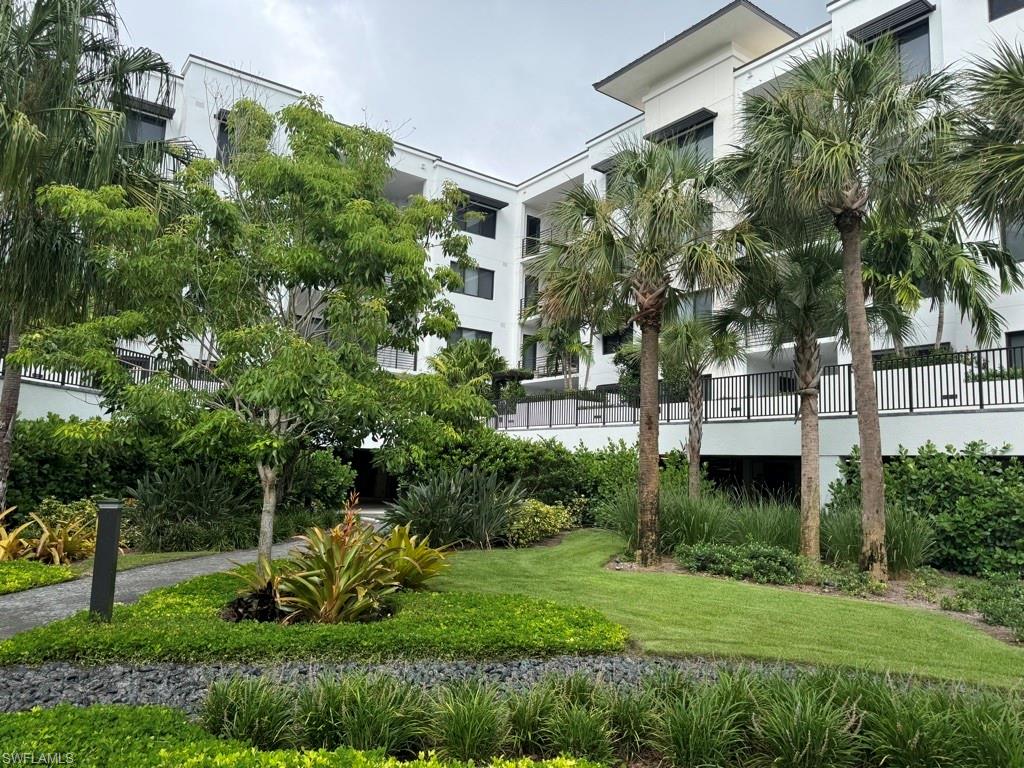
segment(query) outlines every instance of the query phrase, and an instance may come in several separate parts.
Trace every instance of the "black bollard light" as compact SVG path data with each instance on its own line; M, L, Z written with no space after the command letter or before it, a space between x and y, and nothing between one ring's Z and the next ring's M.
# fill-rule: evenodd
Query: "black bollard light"
M97 538L92 577L90 604L90 613L106 622L111 620L114 600L122 503L115 499L105 499L98 502L98 517Z

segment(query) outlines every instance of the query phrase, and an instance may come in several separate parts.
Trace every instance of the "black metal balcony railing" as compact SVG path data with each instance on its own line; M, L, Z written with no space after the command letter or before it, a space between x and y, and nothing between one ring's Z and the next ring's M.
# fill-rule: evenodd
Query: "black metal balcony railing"
M536 378L570 375L578 373L579 369L579 359L573 359L567 363L560 356L537 356L533 358L524 358L521 363L521 369L533 372Z
M417 354L391 347L381 347L377 349L376 357L378 364L385 368L393 370L413 371L417 370Z
M220 388L221 384L204 366L195 363L184 365L146 353L124 348L116 348L116 354L123 365L128 368L134 383L142 383L157 373L170 371L172 384L177 389L201 389L211 392ZM84 389L99 389L99 383L95 374L78 371L56 371L40 366L32 366L22 370L22 379L66 387L72 387ZM417 366L417 354L382 346L377 352L377 363L388 369L416 371ZM0 377L3 377L7 343L0 342Z
M534 256L540 253L544 243L551 240L551 234L550 230L544 230L537 236L526 236L522 238L522 242L521 249L523 258Z
M892 413L980 410L990 408L1024 407L1024 348L1018 347L937 354L898 361L888 360L874 375L880 412ZM490 418L490 425L499 429L530 429L588 425L613 425L636 424L639 417L638 401L611 391L583 391L575 393L560 392L528 402L498 403L497 416ZM705 387L704 419L709 420L793 419L798 413L800 400L792 370L708 378ZM852 416L856 411L856 395L851 364L824 367L820 381L819 412L824 416ZM662 385L659 410L663 424L689 420L689 403Z

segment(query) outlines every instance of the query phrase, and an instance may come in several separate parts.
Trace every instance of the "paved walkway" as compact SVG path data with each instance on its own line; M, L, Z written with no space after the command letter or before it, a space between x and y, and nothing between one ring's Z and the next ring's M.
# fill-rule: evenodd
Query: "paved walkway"
M88 608L92 579L85 577L73 581L0 596L0 639L4 639L22 631L65 618ZM243 550L136 568L117 574L115 600L122 603L134 602L143 594L155 588L172 585L196 576L229 570L239 563L255 562L256 550ZM283 557L295 546L291 542L275 545L273 552L275 558Z

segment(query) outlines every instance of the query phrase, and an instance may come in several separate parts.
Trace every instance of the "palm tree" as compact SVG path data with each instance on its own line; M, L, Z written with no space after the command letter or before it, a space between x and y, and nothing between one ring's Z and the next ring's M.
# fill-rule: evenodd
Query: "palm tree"
M436 372L452 386L469 385L485 394L490 394L493 384L495 374L501 374L508 370L508 364L504 357L486 339L462 339L456 344L449 346L430 357L428 361Z
M639 561L650 565L657 556L659 483L659 337L662 325L688 292L725 285L733 276L733 243L728 234L713 231L712 223L715 212L715 177L711 166L695 152L649 142L629 142L617 147L618 164L604 196L594 184L573 189L552 209L553 241L559 244L556 255L575 279L548 280L546 271L541 270L543 301L553 302L575 317L582 317L590 292L583 287L592 281L607 288L606 304L626 306L641 332L639 450Z
M763 337L773 355L780 354L787 344L792 343L800 407L801 441L801 553L814 561L820 560L820 447L818 423L821 367L820 338L840 334L844 323L843 306L842 256L835 235L819 227L810 229L796 228L788 232L766 232L762 238L771 248L770 256L751 254L739 263L740 276L726 306L715 315L717 328L730 330L745 337Z
M1024 222L1024 44L998 41L987 55L976 57L966 74L970 111L969 130L966 134L965 161L961 167L961 175L970 191L968 203L972 212L982 221L999 226Z
M948 150L961 125L953 80L945 73L926 75L906 84L894 42L887 37L870 46L855 44L820 52L797 63L779 86L748 96L742 107L741 149L727 160L732 174L742 180L750 205L769 221L778 210L796 205L809 216L830 215L842 245L845 306L857 397L858 432L861 452L862 528L861 567L875 579L887 579L885 540L885 501L880 428L863 278L862 240L865 224L880 214L904 219L922 208L925 200L945 198L937 186L949 182Z
M582 320L565 315L556 316L526 339L527 343L544 343L548 360L554 359L555 363L549 366L545 374L561 373L566 391L571 391L575 389L573 381L574 370L581 360L588 368L593 362L592 346L581 339ZM541 310L542 317L549 317L545 310Z
M124 115L118 109L127 95L152 78L158 92L166 95L169 67L159 56L146 49L127 49L118 42L118 15L112 0L5 0L0 3L0 317L8 353L17 350L23 329L42 320L70 319L96 307L89 283L97 278L85 246L76 235L37 204L37 191L51 183L93 187L122 181L136 202L141 196L153 203L152 175L124 157L122 143ZM21 386L21 370L14 364L6 366L0 404L0 508L4 507L11 449Z
M689 316L670 319L662 328L659 347L660 364L666 388L685 388L689 412L687 449L688 471L688 494L691 499L699 499L701 492L701 459L703 430L704 382L708 371L717 366L729 366L743 359L744 355L738 336L730 330L713 327L709 319ZM621 348L622 358L627 361L640 359L641 347L634 342Z
M896 224L876 221L865 231L864 248L866 287L873 298L889 293L909 311L916 309L922 296L930 301L930 306L938 315L933 347L937 351L941 349L944 332L946 303L952 303L969 322L979 343L988 344L997 340L1004 323L1001 314L991 306L999 292L1007 293L1021 286L1024 276L1012 257L995 243L984 240L970 240L963 235L969 230L959 211L960 205L936 212L920 221Z

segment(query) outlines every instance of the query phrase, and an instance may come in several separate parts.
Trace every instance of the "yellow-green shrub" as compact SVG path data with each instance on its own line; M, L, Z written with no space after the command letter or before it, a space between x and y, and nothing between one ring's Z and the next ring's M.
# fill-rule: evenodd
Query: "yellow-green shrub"
M513 510L510 516L507 539L512 546L525 546L548 537L553 536L573 526L572 514L562 505L549 505L535 499L529 499Z

